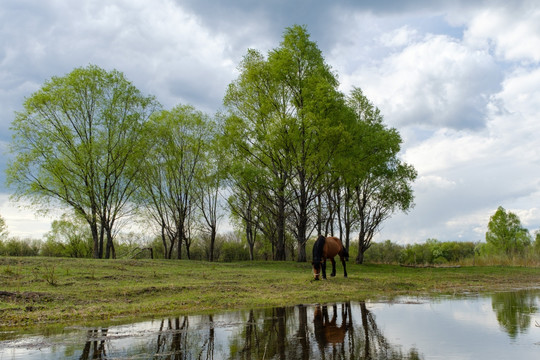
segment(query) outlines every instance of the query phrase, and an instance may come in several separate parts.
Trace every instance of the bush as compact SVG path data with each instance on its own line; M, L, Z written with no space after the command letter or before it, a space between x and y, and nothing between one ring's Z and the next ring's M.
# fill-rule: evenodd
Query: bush
M243 261L250 259L249 254L249 250L246 244L239 243L233 242L224 242L221 247L220 256L219 260L224 262Z
M0 255L9 256L38 256L40 249L40 241L32 239L27 239L11 238L6 241L2 242L2 246L0 248L1 251Z
M399 262L401 253L403 250L403 246L393 243L389 240L384 241L386 242L381 243L373 242L368 250L364 254L364 259L366 262L377 263L391 264Z

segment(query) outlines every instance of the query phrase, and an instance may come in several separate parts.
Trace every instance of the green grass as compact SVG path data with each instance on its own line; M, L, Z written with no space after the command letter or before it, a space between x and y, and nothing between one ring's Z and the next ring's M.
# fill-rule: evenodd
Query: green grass
M169 260L101 260L85 259L0 257L0 328L61 323L65 324L195 313L231 309L293 305L301 303L320 303L351 300L378 300L403 295L426 295L471 293L537 287L540 283L540 269L523 267L409 268L390 265L356 265L348 262L349 277L344 279L341 265L337 265L337 276L326 281L311 281L311 264L290 262L258 262L216 263Z

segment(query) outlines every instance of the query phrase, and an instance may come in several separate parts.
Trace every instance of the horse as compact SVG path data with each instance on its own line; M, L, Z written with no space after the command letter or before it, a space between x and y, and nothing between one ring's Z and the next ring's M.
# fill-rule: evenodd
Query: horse
M347 331L352 328L352 320L350 307L350 303L345 303L341 305L341 325L337 326L337 304L333 304L333 315L330 321L328 310L328 306L324 305L323 306L317 305L314 312L314 329L315 337L321 348L323 349L330 345L334 346L342 343L343 345Z
M314 279L319 281L320 274L322 268L322 278L326 280L326 260L330 258L332 265L332 273L329 275L333 277L336 275L336 267L334 257L339 254L344 270L344 277L347 277L347 274L345 260L348 260L349 256L348 252L338 237L325 237L320 234L313 247L313 259L312 263Z

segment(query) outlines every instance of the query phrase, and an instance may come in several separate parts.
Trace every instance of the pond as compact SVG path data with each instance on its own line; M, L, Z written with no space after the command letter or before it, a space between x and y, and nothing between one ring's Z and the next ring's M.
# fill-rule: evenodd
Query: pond
M97 328L69 327L55 334L19 334L10 332L0 333L0 360L15 359L509 359L527 359L538 358L540 351L540 290L497 293L487 296L423 298L406 297L383 302L349 302L321 305L306 305L242 311L231 311L219 314L183 316Z

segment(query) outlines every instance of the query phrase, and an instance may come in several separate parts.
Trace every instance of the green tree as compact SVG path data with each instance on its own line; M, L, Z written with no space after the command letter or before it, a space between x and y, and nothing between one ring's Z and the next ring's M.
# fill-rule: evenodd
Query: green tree
M500 205L492 217L491 215L486 234L486 241L490 249L499 254L512 255L523 252L523 251L531 242L531 238L527 229L522 226L519 217L515 214L509 211L508 212Z
M93 240L93 257L100 258L114 256L113 236L117 221L131 212L131 200L134 190L134 180L140 169L144 148L141 127L159 105L153 97L143 95L119 72L115 70L108 72L96 66L91 65L84 68L77 68L65 76L51 78L40 89L25 100L22 111L17 114L12 124L13 138L10 150L15 156L7 171L8 184L15 186L14 199L26 198L42 209L60 206L71 208L89 224Z
M345 103L343 96L337 89L338 81L326 63L315 42L311 41L306 28L298 25L286 29L280 46L269 52L267 60L258 51L250 50L241 65L239 79L230 85L225 101L230 114L227 124L227 132L235 141L231 143L241 161L249 161L252 166L261 169L258 178L269 178L267 192L271 203L276 204L276 220L278 236L276 259L284 259L285 228L287 223L297 242L298 261L306 261L305 243L316 225L311 215L317 199L324 188L319 185L329 170L329 163L338 152L343 149L341 140L345 137L343 122Z
M216 241L218 223L223 216L220 190L223 186L225 178L225 167L222 153L218 145L217 133L214 132L206 145L207 151L204 153L202 171L198 174L196 187L197 197L197 205L199 210L201 222L203 230L206 234L209 241L209 255L208 260L213 262L216 257L214 253ZM210 127L216 129L216 124Z
M143 161L144 165L139 177L140 187L138 199L152 219L159 226L163 245L164 258L172 258L174 247L177 251L176 255L179 260L182 255L182 242L186 241L186 250L189 259L189 238L188 233L189 221L198 203L196 189L197 178L203 172L205 153L209 143L213 138L210 121L207 115L188 105L179 105L169 111L162 111L149 121L146 128L146 137L151 140L145 157Z
M7 225L3 217L0 214L0 241L7 238L9 233Z
M413 197L412 182L417 178L417 171L411 166L401 161L398 156L402 139L396 129L386 127L379 109L371 103L359 88L354 88L347 102L355 115L355 122L351 131L353 138L353 145L348 153L348 158L344 159L340 166L340 172L346 192L351 192L351 198L354 203L355 220L349 226L355 226L359 233L358 240L359 246L356 262L362 264L365 251L371 246L371 241L383 222L399 210L405 212L414 206Z
M52 221L51 230L45 234L46 242L42 249L42 255L47 256L65 256L77 258L84 258L92 256L93 247L91 234L83 219L63 214L61 219Z
M260 228L276 230L270 238L275 247L274 260L285 260L285 236L286 214L290 198L287 187L292 171L288 151L284 145L287 126L285 122L286 107L283 103L280 95L284 90L273 79L270 69L264 56L256 50L248 50L239 66L240 75L234 82L230 84L223 102L229 112L225 122L225 131L224 136L231 154L231 160L234 164L233 168L240 169L245 165L254 171L248 179L244 175L247 171L236 170L231 175L231 184L241 184L254 178L262 180L258 183L259 189L258 194L265 199L261 204L266 207L265 221Z

